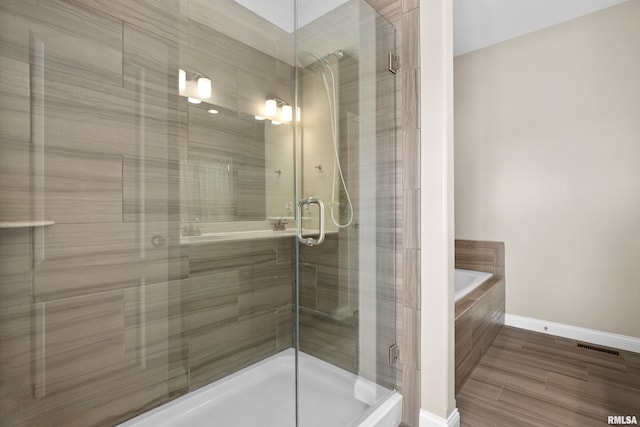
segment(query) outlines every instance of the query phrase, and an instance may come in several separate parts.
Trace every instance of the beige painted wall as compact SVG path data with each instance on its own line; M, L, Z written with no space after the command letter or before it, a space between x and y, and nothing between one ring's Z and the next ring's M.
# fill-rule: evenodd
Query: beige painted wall
M640 261L640 53L640 1L626 3L541 31L458 57L454 60L455 123L456 238L504 241L506 246L507 313L636 337L640 337L640 277L637 266Z

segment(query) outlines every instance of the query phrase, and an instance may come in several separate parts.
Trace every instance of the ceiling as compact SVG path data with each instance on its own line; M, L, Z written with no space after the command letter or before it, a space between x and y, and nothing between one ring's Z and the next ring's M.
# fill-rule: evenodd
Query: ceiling
M454 28L453 42L454 46L454 56L463 54L551 26L621 3L627 0L455 0L453 4Z
M264 18L289 33L293 33L294 29L294 0L234 0L238 3ZM302 27L330 11L347 2L348 0L307 0L298 2L298 28Z

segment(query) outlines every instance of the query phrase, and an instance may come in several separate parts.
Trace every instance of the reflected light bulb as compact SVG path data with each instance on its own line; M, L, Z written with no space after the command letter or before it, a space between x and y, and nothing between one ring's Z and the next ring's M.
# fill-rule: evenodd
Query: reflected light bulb
M287 122L291 121L293 117L293 113L292 106L288 105L284 105L282 108L282 113L281 115L282 121Z
M179 69L179 91L181 92L185 90L186 88L186 71L182 69Z
M197 92L199 97L201 98L205 98L206 99L211 98L212 91L212 87L211 80L207 78L199 78L197 81Z
M273 117L277 115L277 104L275 100L273 99L267 99L265 103L265 115L269 117Z

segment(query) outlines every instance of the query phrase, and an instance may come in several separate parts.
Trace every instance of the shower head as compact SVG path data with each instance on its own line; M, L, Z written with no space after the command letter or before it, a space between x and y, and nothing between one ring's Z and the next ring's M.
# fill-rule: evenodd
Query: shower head
M308 51L301 51L298 55L298 61L301 67L310 69L312 71L322 73L329 64L329 58L334 55L338 61L342 60L344 53L342 50L337 50L322 57L314 52Z

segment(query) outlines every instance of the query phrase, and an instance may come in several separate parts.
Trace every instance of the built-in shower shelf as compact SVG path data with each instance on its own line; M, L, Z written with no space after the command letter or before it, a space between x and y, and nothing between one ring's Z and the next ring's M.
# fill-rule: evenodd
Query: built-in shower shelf
M39 221L0 221L0 229L18 228L41 227L53 225L56 223L54 221L46 220L41 220Z

